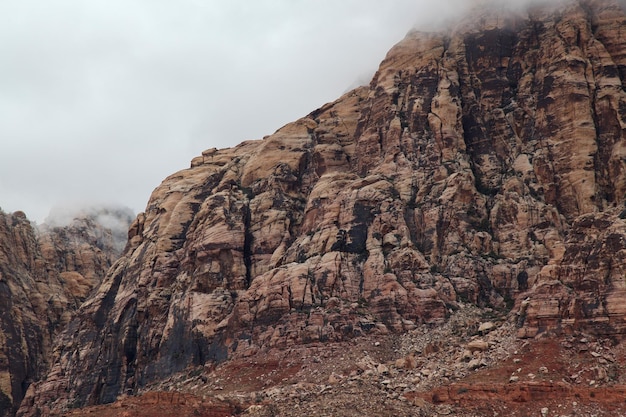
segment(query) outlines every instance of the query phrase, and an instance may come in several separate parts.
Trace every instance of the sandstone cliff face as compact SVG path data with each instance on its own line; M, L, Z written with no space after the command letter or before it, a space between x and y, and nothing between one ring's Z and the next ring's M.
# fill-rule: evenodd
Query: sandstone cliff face
M519 312L520 335L575 329L623 335L624 223L622 211L626 189L626 94L626 16L616 1L583 0L517 14L495 10L473 16L454 30L435 34L412 32L389 52L369 86L350 92L262 140L245 142L232 149L208 150L192 161L191 168L168 177L153 193L146 209L131 226L128 247L92 298L87 301L56 344L52 371L44 381L32 386L22 406L22 415L40 415L88 404L105 403L191 365L223 361L233 356L252 355L263 349L317 341L336 341L366 333L410 330L418 324L441 324L462 302Z
M76 219L67 227L49 227L44 225L37 231L22 212L8 214L0 213L0 416L9 416L15 413L30 383L44 376L48 368L53 336L68 323L72 313L103 278L107 270L119 254L110 230L102 227L88 218Z

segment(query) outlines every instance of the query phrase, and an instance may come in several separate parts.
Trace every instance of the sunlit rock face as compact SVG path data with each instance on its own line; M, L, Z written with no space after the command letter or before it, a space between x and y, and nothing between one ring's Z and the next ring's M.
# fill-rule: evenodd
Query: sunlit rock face
M577 329L619 336L624 334L622 302L626 237L624 225L626 96L626 22L619 4L609 1L573 1L523 12L479 11L450 31L439 33L413 32L391 49L369 86L358 88L259 141L249 141L230 149L208 150L193 160L190 168L170 176L153 192L146 210L131 225L126 251L56 343L51 371L45 380L31 387L20 414L35 415L74 406L109 402L189 366L226 360L235 355L253 355L266 348L346 339L370 332L402 332L424 323L436 326L463 302L519 314L520 336Z
M0 416L9 416L15 413L30 383L44 376L48 368L52 350L52 340L59 330L67 325L73 313L102 279L119 254L119 242L115 239L111 230L89 218L77 218L64 226L34 226L21 211L8 215L0 211ZM127 213L119 218L128 225L129 217Z

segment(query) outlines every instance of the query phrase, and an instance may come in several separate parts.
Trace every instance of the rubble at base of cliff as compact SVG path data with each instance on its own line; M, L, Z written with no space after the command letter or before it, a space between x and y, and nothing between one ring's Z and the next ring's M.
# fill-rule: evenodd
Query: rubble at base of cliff
M441 327L421 326L402 335L372 333L347 342L296 346L288 349L271 349L253 357L237 357L222 365L191 368L158 383L143 388L137 397L125 396L114 404L83 409L67 416L87 415L142 416L142 404L158 403L163 415L167 415L170 406L180 415L221 416L355 416L369 415L392 416L512 416L545 415L566 417L585 415L618 416L626 393L626 348L607 339L599 339L580 334L560 338L544 337L528 340L515 338L515 314L503 315L491 310L465 305L455 312L447 323ZM152 398L149 402L141 397L164 393L163 404ZM182 395L184 405L172 400L171 395Z

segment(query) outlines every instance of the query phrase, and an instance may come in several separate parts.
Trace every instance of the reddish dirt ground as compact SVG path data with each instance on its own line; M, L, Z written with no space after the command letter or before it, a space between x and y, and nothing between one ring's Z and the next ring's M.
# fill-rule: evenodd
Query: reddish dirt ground
M67 416L157 417L174 416L220 417L225 416L289 417L318 416L358 416L369 415L403 417L448 415L461 417L504 416L532 416L563 417L584 416L609 417L626 416L626 345L606 339L596 339L582 335L521 340L513 337L503 338L511 330L504 328L489 335L495 343L482 357L492 356L487 365L467 372L467 363L459 361L459 353L468 341L485 335L443 333L439 335L429 330L411 335L381 335L364 337L341 343L313 344L265 352L248 357L237 357L216 367L195 368L146 388L141 395L123 398L113 404L70 411ZM414 367L402 367L396 362L411 352L418 352ZM461 369L461 373L446 373L443 369ZM428 349L433 343L442 346L440 350ZM366 357L373 365L367 365Z
M600 416L619 416L626 415L626 385L618 383L597 384L594 380L594 373L588 370L594 366L594 356L590 354L586 344L570 343L561 339L540 339L524 344L517 354L498 365L477 371L464 380L451 384L438 387L426 392L417 392L407 395L411 399L419 398L435 405L449 405L458 410L479 415L539 416L543 410L548 410L548 415L565 416L593 415ZM612 356L618 356L617 363L623 364L623 346L620 345L610 351ZM572 380L571 375L581 370L577 381ZM610 357L608 351L605 356Z
M89 407L67 413L65 416L70 417L90 416L95 417L164 417L168 416L187 417L225 417L237 414L241 412L232 405L214 398L207 400L193 395L174 392L151 392L139 396L124 398L112 404Z

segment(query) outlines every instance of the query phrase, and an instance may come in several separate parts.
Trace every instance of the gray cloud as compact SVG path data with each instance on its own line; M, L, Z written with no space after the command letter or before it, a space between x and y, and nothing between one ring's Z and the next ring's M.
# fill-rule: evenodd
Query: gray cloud
M0 4L0 133L3 146L0 155L0 205L5 211L24 210L30 218L42 222L51 207L76 202L105 201L129 206L136 211L142 211L153 188L167 175L187 167L191 158L207 148L232 146L244 140L260 138L287 123L340 96L349 86L368 81L389 48L413 27L429 30L464 11L471 2L456 0L392 0L296 0L178 0L88 0L3 0Z

